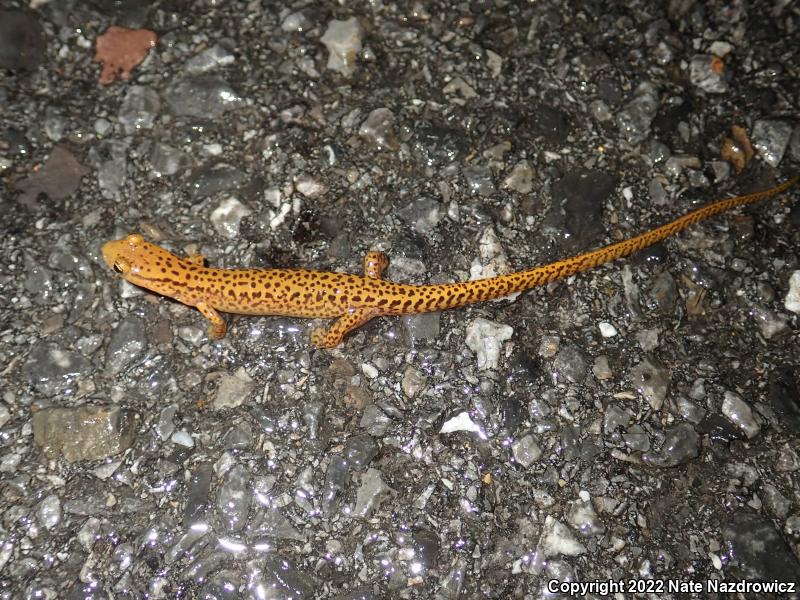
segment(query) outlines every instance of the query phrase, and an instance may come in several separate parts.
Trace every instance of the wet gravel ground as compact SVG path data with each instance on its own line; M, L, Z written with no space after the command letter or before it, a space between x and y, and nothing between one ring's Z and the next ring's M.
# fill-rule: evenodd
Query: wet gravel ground
M623 588L591 589L588 597L680 597L719 597L720 582L797 582L800 571L800 351L800 206L796 189L766 204L713 219L635 256L506 300L428 316L374 319L334 350L315 351L307 340L315 322L276 317L230 318L228 337L212 343L199 312L120 282L98 257L101 242L135 231L181 254L202 253L213 266L278 266L360 271L364 252L377 248L391 255L389 278L416 283L463 280L541 264L644 231L711 200L770 187L797 171L800 158L800 11L792 2L628 3L390 2L183 2L4 2L0 20L1 313L0 598L559 598L558 582L610 582ZM101 65L93 61L97 38L112 25L155 32L158 41L126 81L100 85Z

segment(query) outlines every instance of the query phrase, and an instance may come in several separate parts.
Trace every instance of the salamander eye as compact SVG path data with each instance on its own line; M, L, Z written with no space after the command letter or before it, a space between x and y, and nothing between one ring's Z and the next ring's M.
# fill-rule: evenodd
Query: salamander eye
M124 275L130 271L130 264L125 260L120 258L120 259L115 260L112 266L113 269L116 273Z
M142 236L138 234L131 234L127 236L126 240L129 245L134 246L142 244L144 240Z

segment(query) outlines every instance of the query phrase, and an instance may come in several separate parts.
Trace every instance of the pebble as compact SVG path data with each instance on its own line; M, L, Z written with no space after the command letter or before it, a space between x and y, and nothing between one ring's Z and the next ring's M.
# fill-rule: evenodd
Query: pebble
M345 21L333 20L329 22L327 28L320 41L325 46L329 53L327 68L338 72L345 76L350 76L355 72L357 55L361 51L364 32L356 16Z
M107 139L93 146L89 152L89 157L97 171L97 181L103 197L117 200L122 198L122 191L127 179L128 157L128 143L120 140Z
M164 92L164 98L173 115L210 119L221 117L224 113L238 108L244 104L244 100L234 91L224 79L216 75L204 74L181 78L173 81L167 86Z
M726 391L724 395L721 410L722 414L744 432L748 439L752 439L760 433L761 429L761 425L756 419L749 404L744 401L740 396L730 391Z
M645 140L650 133L650 127L659 107L659 92L650 82L643 82L637 87L632 98L617 114L617 125L621 133L630 144L637 144Z
M148 87L137 85L131 85L128 89L123 100L117 117L126 133L130 135L142 129L151 129L160 110L161 103L158 93L154 90Z
M304 196L311 199L315 199L320 197L328 191L329 187L320 179L306 174L298 176L295 182L295 186L298 192Z
M285 17L281 24L281 29L288 33L301 33L310 29L313 25L306 15L304 11L300 10L289 14Z
M341 454L332 456L326 471L323 497L322 502L323 508L327 513L336 505L337 497L350 480L350 476L353 471L367 466L376 455L378 449L375 440L369 435L358 435L349 438L346 445Z
M239 235L239 230L242 219L251 214L252 210L234 197L228 197L220 202L220 204L212 212L210 216L210 221L219 234L229 239L236 239Z
M54 494L50 494L41 501L37 510L37 518L40 524L47 530L51 530L57 527L60 523L62 519L62 509L59 497Z
M577 556L583 554L587 551L586 547L578 541L567 526L548 515L545 520L540 539L537 549L543 558L549 558L557 556Z
M729 87L728 81L729 75L729 70L725 67L725 63L718 57L710 54L700 54L692 57L689 67L690 82L696 88L707 93L719 94L726 93Z
M245 527L250 512L252 495L249 490L250 482L250 475L247 469L242 465L236 464L226 472L218 489L216 506L218 515L225 528L231 532L237 532Z
M194 448L194 439L189 433L184 430L179 430L174 433L170 438L172 442L178 445L188 448Z
M646 464L663 468L671 468L689 461L699 456L700 442L700 437L692 426L687 423L680 423L665 430L660 452L643 454L642 459Z
M577 346L570 344L565 344L561 348L555 358L553 365L553 381L557 384L567 381L573 383L583 383L587 377L588 371L588 360L581 350Z
M494 277L503 274L509 273L513 271L505 251L497 235L494 227L490 225L484 228L478 241L479 256L475 258L470 266L470 280L477 280ZM519 292L505 297L494 300L500 302L518 297Z
M606 407L603 419L603 429L606 434L612 434L618 430L627 428L629 423L633 422L633 413L628 409L615 404L610 404Z
M83 460L101 460L126 450L133 442L138 421L137 415L116 405L93 405L87 404L72 408L60 408L54 407L37 410L33 415L32 426L35 442L49 458L63 457L68 463Z
M366 472L361 478L361 484L357 490L356 503L352 514L357 517L364 518L369 517L392 492L391 488L384 483L381 472L374 468L368 468Z
M465 342L468 348L475 353L478 370L497 369L502 348L502 343L510 339L514 332L513 328L507 325L495 322L479 317L472 321L467 327Z
M762 306L754 306L751 310L751 314L755 320L763 337L768 340L779 337L788 331L789 323L789 319L787 315L775 312Z
M137 359L141 357L147 345L145 334L147 328L143 320L134 316L129 316L119 323L112 332L105 355L105 369L112 375L116 375L135 363Z
M785 581L788 573L800 573L800 563L783 537L768 518L752 511L740 508L736 510L730 520L722 526L722 544L728 554L725 559L735 560L737 575L744 580L761 581Z
M786 518L792 506L792 501L785 496L773 485L765 481L761 486L761 494L763 497L763 502L769 513L780 519Z
M15 185L16 189L22 192L19 201L30 206L36 203L38 195L43 194L49 198L55 200L71 197L78 189L82 178L90 172L76 158L72 153L63 147L57 145L53 149L41 168L18 181Z
M424 235L429 235L444 217L444 213L441 205L438 201L425 196L421 196L410 202L396 212L397 216L407 224L412 226L415 231Z
M585 536L603 535L605 532L605 528L594 509L590 501L586 500L577 500L570 503L566 516L567 523L574 529L578 531Z
M521 194L527 194L531 192L533 188L533 179L534 173L529 161L523 160L518 162L504 180L503 187Z
M235 57L233 53L218 44L216 44L199 53L188 60L185 65L186 72L193 74L199 74L208 72L218 68L230 65L235 62Z
M527 434L512 443L511 450L515 462L525 468L529 467L540 459L542 455L541 449L531 434Z
M437 340L440 336L441 312L426 313L401 317L401 322L407 336L409 344L412 348L417 348L424 342L428 342L433 340Z
M675 280L669 272L665 271L656 276L647 293L650 307L658 310L661 314L668 315L674 311L679 297L678 289Z
M192 529L192 525L203 523L208 505L209 494L213 473L213 468L210 462L199 462L191 466L190 476L183 515L183 524L190 532Z
M178 410L178 405L174 403L163 408L159 414L159 418L154 427L156 433L161 440L168 440L175 430L174 418Z
M366 120L362 122L359 128L358 134L373 146L380 150L388 149L395 150L399 148L399 142L394 127L394 114L386 106L372 110L369 114Z
M219 377L218 386L212 403L214 410L221 410L227 408L235 408L242 405L249 396L255 387L255 382L242 366L232 374L224 373Z
M651 329L644 329L637 332L635 337L636 337L637 342L645 352L650 352L659 347L659 341L660 329L656 328Z
M608 380L614 376L609 364L608 357L604 355L600 355L595 358L592 370L595 377L599 380Z
M659 362L652 359L646 358L630 370L630 379L632 383L654 410L660 410L666 397L670 381L669 371Z
M775 460L775 467L778 472L795 472L800 470L800 456L797 451L792 448L787 442L780 447Z
M784 301L784 305L787 310L800 315L800 270L795 270L789 278L789 289Z
M386 432L391 422L391 418L378 407L373 404L369 404L364 410L359 423L360 427L366 430L369 435L376 437L382 437Z
M213 163L201 166L192 173L189 183L192 194L195 199L205 198L221 192L229 193L244 186L248 179L246 174L234 166L224 163Z
M786 121L770 119L756 121L753 126L752 137L753 146L765 162L772 167L777 167L780 163L787 149L792 132L792 126Z
M701 422L706 415L707 411L694 402L683 396L679 396L675 401L675 412L682 418L692 423L697 424Z
M600 322L598 325L602 337L606 338L615 337L618 333L617 329L615 328L613 324L606 322Z
M418 395L425 387L427 383L427 379L424 373L410 365L408 365L404 371L401 383L401 388L406 397L412 399Z
M93 61L103 63L102 70L99 77L99 84L108 85L118 80L128 81L131 77L133 69L139 65L146 58L148 53L156 44L157 36L153 31L142 29L130 29L112 25L95 39L96 54Z
M444 434L459 431L466 431L476 433L481 437L485 437L483 428L472 420L468 412L463 411L444 422L439 432L440 434Z
M30 384L40 393L47 396L68 391L79 381L88 379L91 375L93 368L90 362L82 355L43 341L39 341L33 347L24 365L23 370Z
M152 152L150 156L150 164L152 172L156 177L170 176L178 173L188 168L191 164L191 159L183 152L169 145L157 141L153 146Z
M413 154L427 167L443 167L459 161L465 157L469 148L469 143L464 132L458 129L422 122L415 130L415 135L413 143Z
M486 197L493 196L496 190L493 181L491 169L489 167L476 165L462 167L462 173L467 191L471 194Z

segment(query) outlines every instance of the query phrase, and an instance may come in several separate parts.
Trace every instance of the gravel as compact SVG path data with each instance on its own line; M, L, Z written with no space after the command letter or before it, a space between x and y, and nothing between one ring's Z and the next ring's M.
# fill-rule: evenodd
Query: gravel
M723 215L631 257L508 299L432 315L376 319L348 336L338 349L319 351L308 344L317 321L275 317L230 317L227 338L211 342L198 311L120 283L98 256L102 242L135 231L181 255L203 254L211 266L296 267L359 272L368 249L390 254L389 279L435 284L534 266L643 232L711 200L767 188L799 171L800 145L796 7L791 3L690 3L333 2L64 3L9 1L0 12L0 228L0 357L0 598L326 598L337 600L385 598L545 598L549 582L627 581L697 583L693 597L708 597L708 581L797 581L800 570L800 312L800 205L796 189L767 204ZM102 65L94 60L96 41L114 25L157 40L115 57L114 36L104 36Z

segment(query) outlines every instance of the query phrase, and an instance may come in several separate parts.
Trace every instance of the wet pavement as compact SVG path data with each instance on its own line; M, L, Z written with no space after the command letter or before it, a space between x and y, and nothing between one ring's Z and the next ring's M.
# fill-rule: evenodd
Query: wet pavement
M227 338L211 342L199 312L123 283L101 262L99 246L133 231L182 255L202 253L211 266L293 267L359 272L368 249L390 254L389 279L430 284L479 278L542 264L648 230L714 199L765 189L797 173L800 159L799 15L793 3L654 3L463 2L270 3L252 2L5 2L0 13L0 192L2 200L0 474L0 598L571 598L559 582L600 583L578 591L591 597L718 597L733 582L797 582L800 571L800 192L794 189L767 203L718 217L627 259L503 300L437 314L372 320L333 350L314 350L308 336L321 322L278 317L230 317ZM774 597L763 588L736 588L750 597Z

